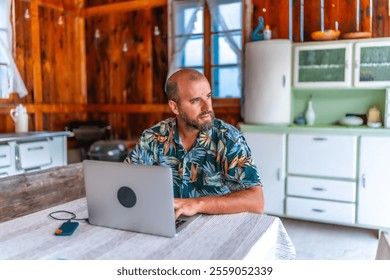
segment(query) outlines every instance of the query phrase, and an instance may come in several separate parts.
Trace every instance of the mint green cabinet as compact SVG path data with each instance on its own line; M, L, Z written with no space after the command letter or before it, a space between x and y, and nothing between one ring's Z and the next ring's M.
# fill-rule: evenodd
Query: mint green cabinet
M382 39L380 40L356 42L354 47L355 55L354 86L359 87L369 87L382 88L390 86L390 39Z
M294 67L293 71L294 79L293 84L295 88L325 88L350 87L352 84L352 69L351 65L352 57L352 43L348 42L344 43L335 43L298 44L294 44Z

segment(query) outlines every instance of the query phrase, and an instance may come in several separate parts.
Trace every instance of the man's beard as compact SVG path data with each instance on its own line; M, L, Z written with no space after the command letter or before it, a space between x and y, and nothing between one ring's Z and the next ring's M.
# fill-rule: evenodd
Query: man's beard
M207 131L208 130L212 128L213 126L215 115L213 111L208 111L200 113L196 119L190 119L187 114L183 111L179 109L179 114L182 119L185 123L187 127L199 130L201 132ZM203 122L202 125L199 121L199 118L210 113L211 119L209 122L208 120Z

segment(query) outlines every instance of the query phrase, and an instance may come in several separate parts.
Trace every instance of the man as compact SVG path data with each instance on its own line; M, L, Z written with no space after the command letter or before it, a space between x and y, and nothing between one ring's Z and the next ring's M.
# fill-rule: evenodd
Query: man
M174 181L174 205L176 218L182 214L189 216L199 213L212 214L222 214L242 212L250 212L263 213L264 203L262 187L256 168L251 157L251 153L241 133L234 127L220 120L215 118L212 106L212 94L210 85L205 76L195 70L189 69L181 69L170 76L167 81L165 90L168 98L168 104L176 117L162 121L151 128L144 131L135 148L129 154L125 161L129 163L151 165L161 165L171 167Z

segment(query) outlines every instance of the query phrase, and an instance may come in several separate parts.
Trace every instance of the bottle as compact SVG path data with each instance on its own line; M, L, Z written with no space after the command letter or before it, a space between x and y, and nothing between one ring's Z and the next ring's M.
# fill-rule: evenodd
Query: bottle
M313 126L312 125L314 124L315 120L315 113L313 107L312 101L311 98L312 98L311 95L308 104L308 106L305 114L305 118L307 125Z
M28 132L28 116L26 108L21 104L19 104L15 109L11 109L10 112L10 114L12 118L15 123L15 132L18 133L23 133Z
M272 36L272 31L270 29L269 25L266 25L266 27L264 31L264 39L267 40L271 40Z

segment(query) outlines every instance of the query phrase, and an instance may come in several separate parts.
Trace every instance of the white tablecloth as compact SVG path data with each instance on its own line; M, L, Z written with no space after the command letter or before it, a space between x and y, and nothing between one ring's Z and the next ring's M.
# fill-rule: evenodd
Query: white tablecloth
M242 213L226 215L204 215L173 238L169 238L101 227L91 225L83 221L79 221L80 225L72 236L55 236L54 231L64 222L51 219L48 214L54 211L63 210L74 212L78 218L87 217L86 200L83 198L22 217L0 224L0 259L118 259L181 259L185 260L192 259L215 260L222 259L247 259L251 260L274 259L295 259L295 249L280 219L276 217L251 213Z

